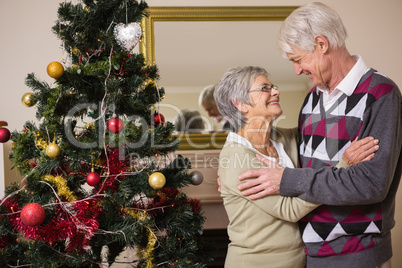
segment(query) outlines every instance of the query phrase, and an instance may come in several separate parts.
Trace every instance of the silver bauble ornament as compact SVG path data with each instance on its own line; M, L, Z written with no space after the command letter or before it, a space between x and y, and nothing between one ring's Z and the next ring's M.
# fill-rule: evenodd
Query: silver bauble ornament
M191 183L194 185L200 185L203 181L203 174L201 172L197 171L193 171L190 173L191 179Z

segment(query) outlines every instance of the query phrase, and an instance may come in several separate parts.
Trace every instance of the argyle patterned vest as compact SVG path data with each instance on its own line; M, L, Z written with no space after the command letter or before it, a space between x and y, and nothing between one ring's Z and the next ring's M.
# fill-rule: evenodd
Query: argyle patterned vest
M359 134L362 126L364 111L380 97L390 92L392 85L379 84L380 74L371 68L362 78L352 95L348 97L346 94L341 95L335 104L327 110L324 109L321 93L314 87L308 94L303 105L299 119L300 133L300 160L303 168L320 168L326 166L335 166L341 158L344 151ZM380 233L382 226L381 205L367 206L331 206L323 205L310 213L300 220L299 224L303 240L307 246L306 253L311 256L330 256L348 254L363 251L374 246L373 234Z

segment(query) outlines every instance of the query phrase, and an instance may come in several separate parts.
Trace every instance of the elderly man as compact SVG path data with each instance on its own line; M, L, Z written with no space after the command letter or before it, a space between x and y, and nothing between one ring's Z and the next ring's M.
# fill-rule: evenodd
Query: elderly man
M292 62L296 75L307 74L315 85L307 95L301 110L299 121L299 158L302 168L294 169L272 165L268 160L260 160L272 168L248 171L240 176L240 180L253 177L258 178L242 183L239 187L243 194L255 199L271 194L280 194L284 196L294 196L309 201L327 204L319 207L300 221L303 240L306 245L307 267L390 267L390 260L392 256L391 235L390 231L394 226L395 197L401 176L402 162L401 148L402 144L402 100L400 90L394 82L375 70L367 67L361 57L351 55L345 46L346 30L338 14L332 9L321 3L309 3L298 8L284 21L279 34L278 46L283 55ZM336 165L345 149L357 137L373 136L380 140L380 147L372 161L363 162L349 169L328 169L323 167Z
M233 129L232 125L229 122L229 121L224 118L218 109L214 98L215 85L209 85L202 90L199 97L199 106L203 108L208 114L209 117L214 118L216 122L220 123L222 126L222 130L228 131Z

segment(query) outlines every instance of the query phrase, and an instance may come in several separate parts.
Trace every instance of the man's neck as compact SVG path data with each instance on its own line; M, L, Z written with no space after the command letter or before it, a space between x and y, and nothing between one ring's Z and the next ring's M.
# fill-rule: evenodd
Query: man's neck
M350 55L346 48L342 48L334 51L330 54L331 59L330 59L332 64L331 67L331 79L328 84L326 88L322 88L328 90L330 95L333 91L334 91L336 87L347 75L356 63L358 61L351 55Z

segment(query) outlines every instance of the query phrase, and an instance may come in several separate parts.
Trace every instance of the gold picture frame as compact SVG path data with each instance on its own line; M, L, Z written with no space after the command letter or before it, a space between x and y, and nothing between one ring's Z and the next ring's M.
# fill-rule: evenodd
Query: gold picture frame
M256 6L252 7L248 6L242 7L237 6L217 7L203 7L195 6L193 7L151 7L146 10L147 16L143 17L141 24L143 35L139 45L139 51L144 55L146 63L150 65L156 64L155 49L155 22L172 21L180 22L199 21L282 21L298 6ZM227 133L218 132L220 133L196 134L184 134L176 135L180 140L179 150L199 150L218 149L222 148L226 139Z
M262 6L248 7L229 6L227 7L151 7L147 9L148 16L143 17L141 24L143 36L139 45L140 53L142 53L145 57L147 64L155 64L155 46L154 23L160 21L180 21L184 22L189 21L282 21L298 6Z

